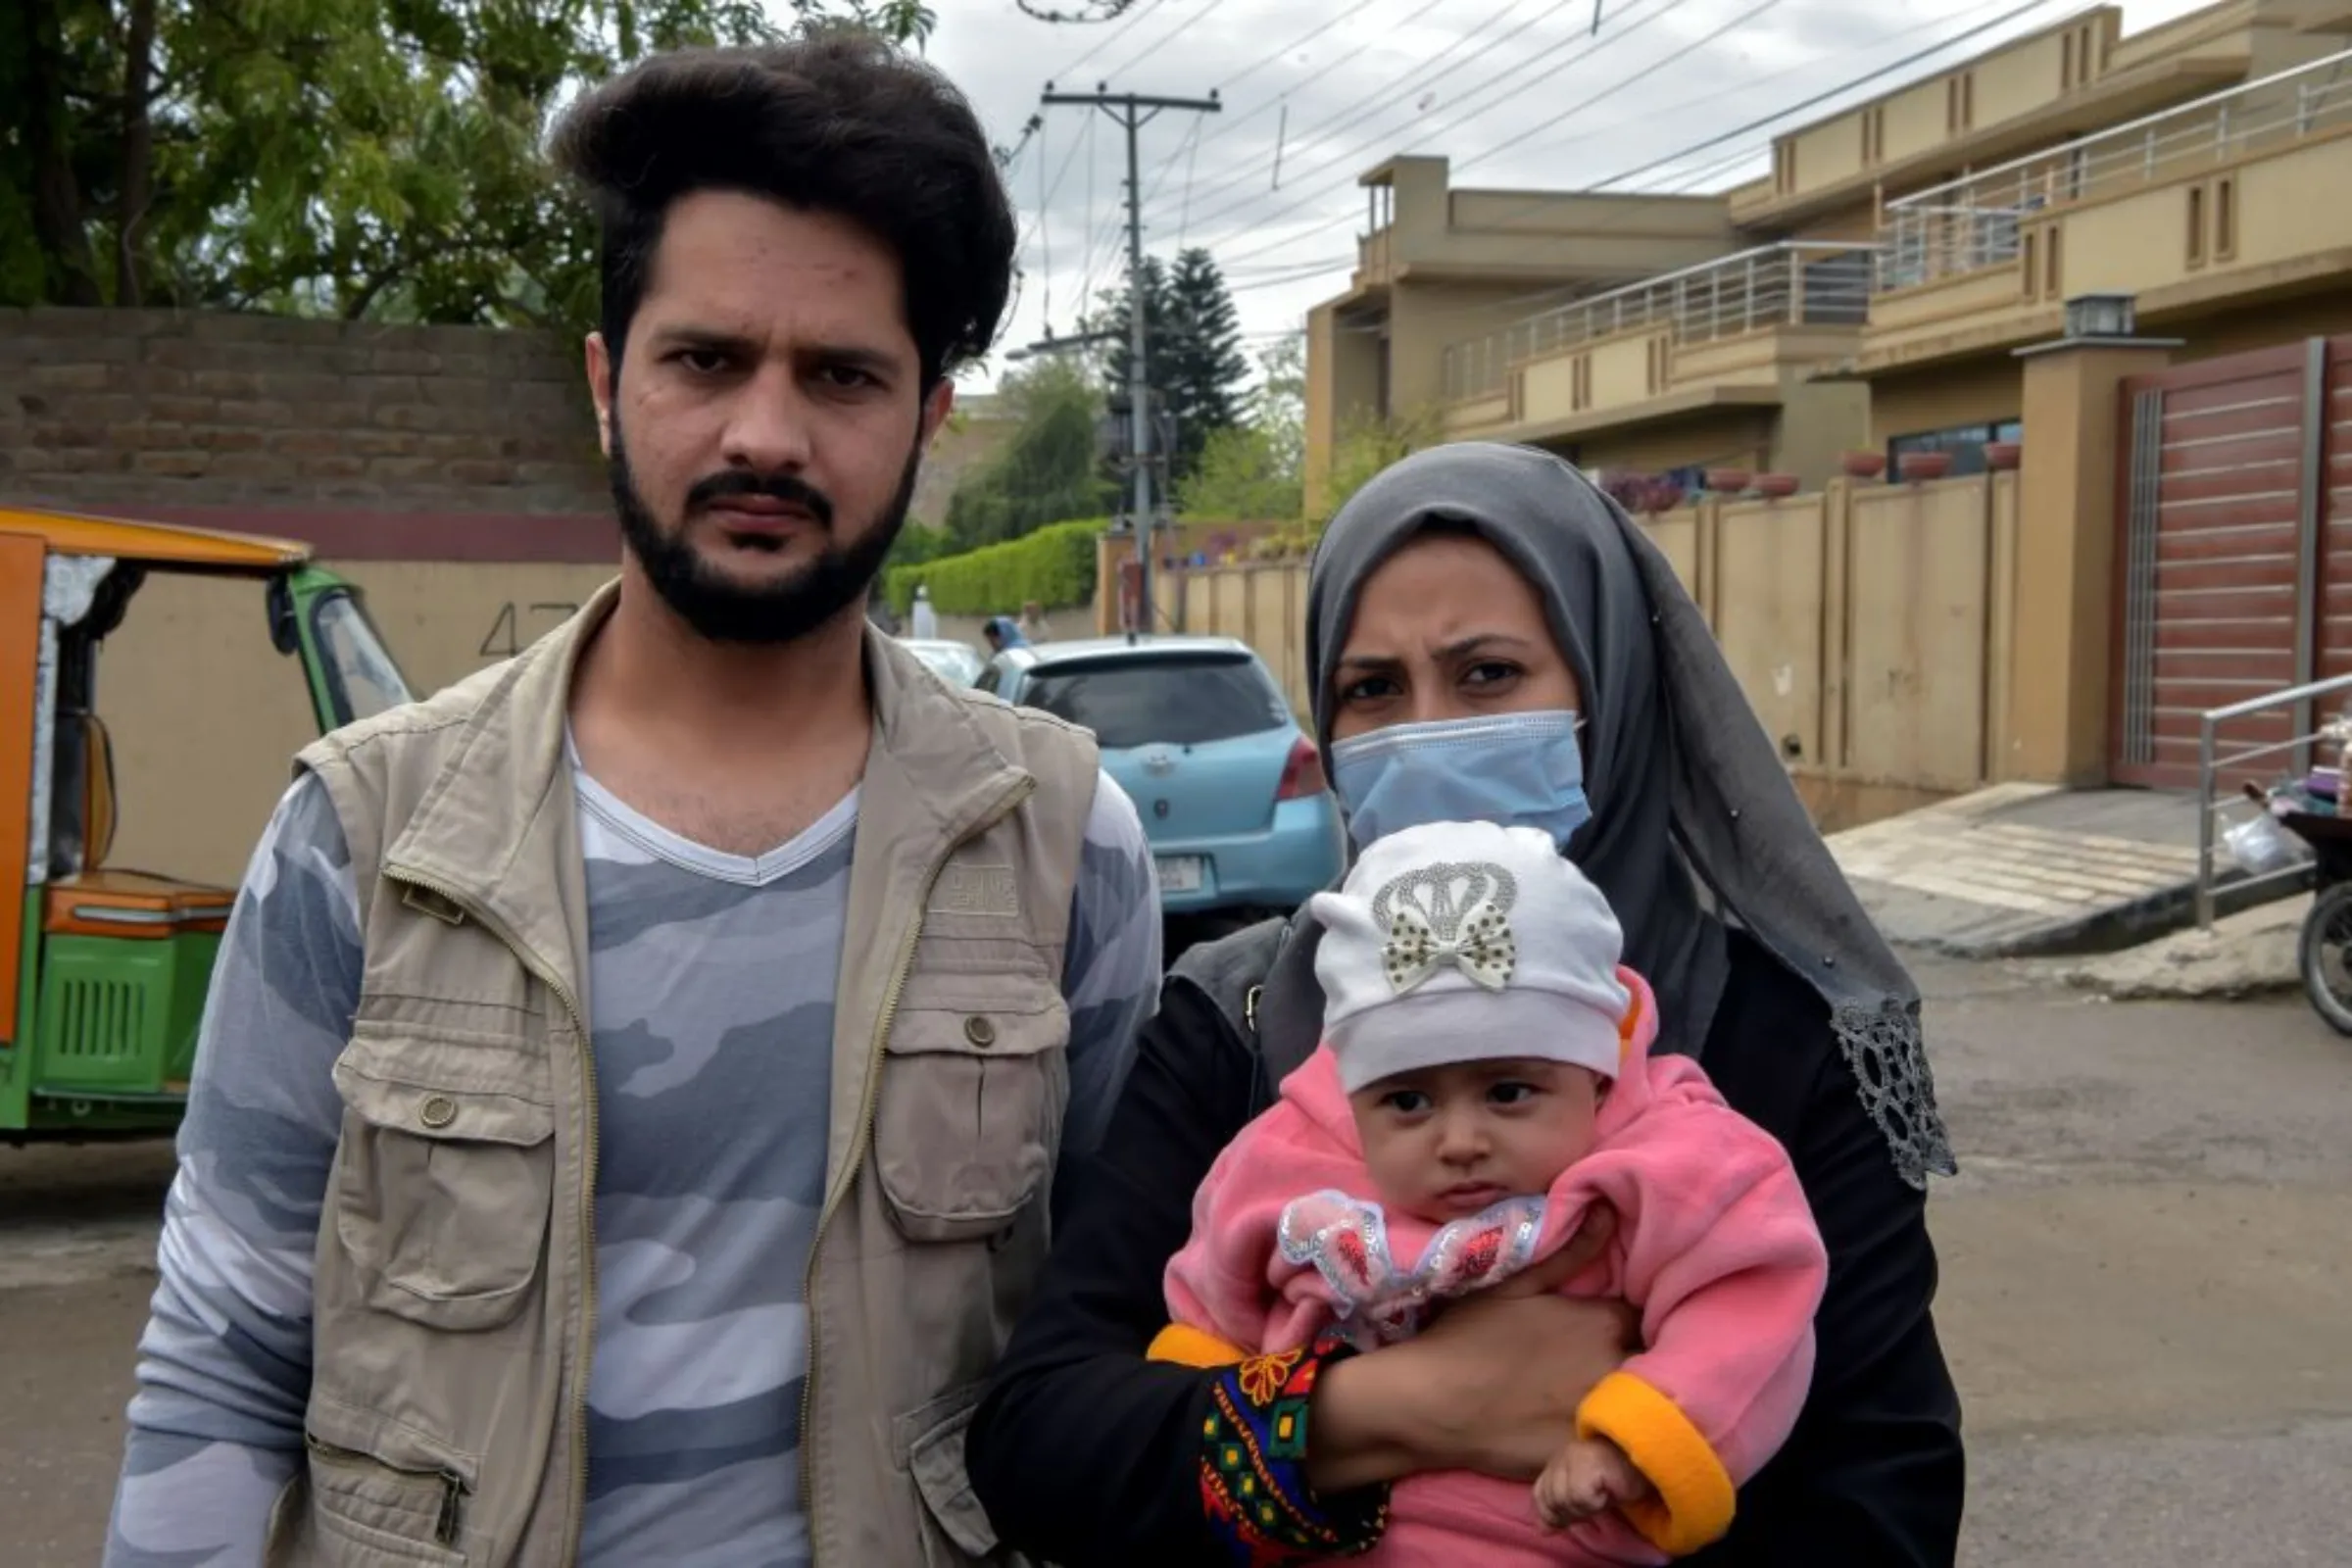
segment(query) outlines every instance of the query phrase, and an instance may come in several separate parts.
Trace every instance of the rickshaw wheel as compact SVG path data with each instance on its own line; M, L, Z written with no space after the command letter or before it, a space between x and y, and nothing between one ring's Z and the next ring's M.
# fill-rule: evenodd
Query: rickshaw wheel
M2320 1016L2339 1034L2352 1036L2352 882L2332 884L2321 891L2300 931L2298 957L2299 968L2309 1001Z

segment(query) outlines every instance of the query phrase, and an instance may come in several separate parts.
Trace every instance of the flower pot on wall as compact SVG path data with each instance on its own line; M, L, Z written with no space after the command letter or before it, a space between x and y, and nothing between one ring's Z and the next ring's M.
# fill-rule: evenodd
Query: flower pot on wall
M1941 478L1948 472L1952 462L1950 453L1938 451L1921 451L1902 454L1899 460L1899 474L1904 481L1914 483L1930 481Z
M1736 495L1747 489L1752 476L1750 470L1744 468L1725 467L1706 469L1704 476L1706 488L1715 494Z
M1858 479L1876 479L1884 473L1886 460L1882 452L1857 450L1844 453L1841 458L1841 469L1846 476Z
M1764 473L1756 476L1753 487L1757 494L1768 499L1778 499L1792 496L1801 488L1798 475L1786 473Z
M2022 460L2022 443L1997 441L1986 444L1983 450L1987 468L1993 471L2012 471L2018 468Z

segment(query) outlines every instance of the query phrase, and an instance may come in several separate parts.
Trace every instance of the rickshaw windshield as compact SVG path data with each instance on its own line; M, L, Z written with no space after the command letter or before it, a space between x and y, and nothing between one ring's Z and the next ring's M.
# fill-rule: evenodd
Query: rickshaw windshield
M312 626L338 726L375 715L413 700L413 694L358 600L346 590L320 596L311 611Z

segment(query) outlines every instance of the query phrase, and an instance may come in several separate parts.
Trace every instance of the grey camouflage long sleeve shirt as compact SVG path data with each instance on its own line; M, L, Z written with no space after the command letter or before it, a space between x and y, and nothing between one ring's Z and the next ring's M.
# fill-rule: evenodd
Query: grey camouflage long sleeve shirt
M790 844L760 858L723 855L671 835L575 772L590 906L590 998L602 1135L595 1203L600 1308L589 1396L590 1486L580 1561L697 1568L802 1568L808 1556L798 1493L799 1396L808 1358L803 1278L823 1179L834 982L843 937L855 795ZM312 1259L342 1111L329 1072L348 1036L364 962L351 860L322 788L306 778L281 801L253 858L217 964L159 1251L160 1280L141 1344L127 1448L107 1548L107 1568L241 1568L258 1563L270 1504L299 1462L309 1386ZM1153 861L1132 803L1104 776L1086 829L1063 981L1072 1016L1064 1152L1083 1155L1099 1144L1132 1054L1134 1029L1155 1004L1161 955Z

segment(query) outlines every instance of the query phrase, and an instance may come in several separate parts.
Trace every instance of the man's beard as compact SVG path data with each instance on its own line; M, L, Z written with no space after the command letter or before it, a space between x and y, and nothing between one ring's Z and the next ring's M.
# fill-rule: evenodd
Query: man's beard
M772 646L803 639L855 605L862 605L904 526L919 472L921 443L910 452L899 489L875 523L843 547L833 529L835 512L828 496L792 475L759 476L737 470L701 479L688 491L677 532L664 532L635 485L619 428L615 424L608 466L609 481L625 542L648 580L668 607L699 635L713 642ZM762 496L807 510L826 535L818 556L788 578L755 585L738 582L708 563L687 538L686 520L719 498Z

